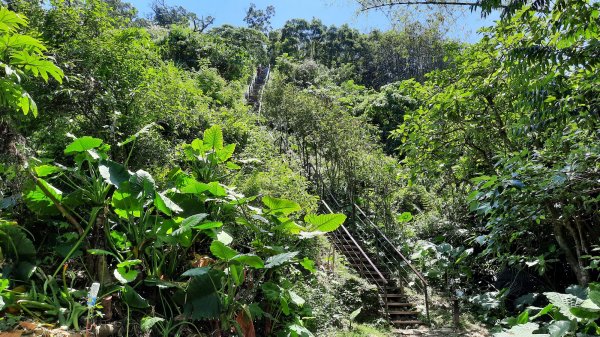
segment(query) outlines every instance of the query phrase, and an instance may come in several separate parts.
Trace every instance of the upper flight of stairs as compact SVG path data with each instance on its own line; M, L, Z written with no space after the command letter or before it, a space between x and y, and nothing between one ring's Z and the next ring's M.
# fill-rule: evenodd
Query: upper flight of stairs
M270 73L270 66L262 66L258 67L257 71L251 82L245 95L247 103L252 106L255 110L260 111L261 98L264 86L268 80Z
M347 219L346 224L330 234L330 238L337 251L344 255L350 266L358 272L361 276L377 286L380 296L384 311L392 324L399 328L407 328L411 326L424 324L419 318L420 313L404 292L404 287L408 285L408 278L413 277L412 287L424 296L425 308L425 317L429 319L429 305L427 283L423 277L398 250L394 244L370 221L365 213L356 204L352 204L353 210ZM270 67L259 67L249 86L245 96L247 103L253 107L254 111L261 113L261 102L263 90L269 79L270 73ZM320 195L324 211L333 213L332 209L324 200L330 200L337 211L344 211L344 207L329 192L329 195ZM324 186L322 179L317 170L308 162L309 168L306 176L318 186ZM287 152L293 152L289 144L283 145L283 141L280 150ZM320 194L326 194L323 189Z

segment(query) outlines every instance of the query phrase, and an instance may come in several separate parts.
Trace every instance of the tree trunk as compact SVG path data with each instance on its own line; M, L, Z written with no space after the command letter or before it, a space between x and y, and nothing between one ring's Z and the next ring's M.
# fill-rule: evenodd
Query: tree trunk
M569 243L565 236L564 225L560 222L555 222L553 230L556 239L560 247L563 251L565 253L566 259L577 278L579 285L583 286L587 286L590 281L590 277L589 273L587 269L585 269L585 264L581 258L579 254L573 252L574 245ZM574 237L572 239L576 242L578 238Z

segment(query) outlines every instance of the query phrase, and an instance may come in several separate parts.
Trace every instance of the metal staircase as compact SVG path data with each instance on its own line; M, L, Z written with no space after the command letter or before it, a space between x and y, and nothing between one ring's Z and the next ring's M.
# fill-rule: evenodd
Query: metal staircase
M251 81L245 94L246 102L250 105L260 114L261 110L261 104L262 96L264 89L265 85L268 81L270 74L270 66L259 66Z
M314 192L321 198L322 212L333 213L345 213L347 217L346 224L330 234L330 239L335 248L361 276L377 286L385 313L392 324L399 328L407 328L411 326L424 324L424 320L429 322L429 294L427 282L423 276L400 251L399 245L390 240L360 207L351 201L341 202L327 188L319 171L310 162L306 164L304 175L312 182ZM270 75L270 67L259 67L248 88L246 95L247 102L260 114L262 93ZM295 155L286 137L281 136L274 139L282 153ZM422 311L417 310L417 305L411 300L416 298L422 301ZM405 293L406 288L413 290L417 296L411 296Z

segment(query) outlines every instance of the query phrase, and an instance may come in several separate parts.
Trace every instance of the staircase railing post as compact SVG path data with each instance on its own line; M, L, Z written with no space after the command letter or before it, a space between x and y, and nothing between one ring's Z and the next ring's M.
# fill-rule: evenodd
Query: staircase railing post
M424 285L425 303L426 315L427 323L430 327L431 324L429 308L429 301L428 288L427 284L422 284Z

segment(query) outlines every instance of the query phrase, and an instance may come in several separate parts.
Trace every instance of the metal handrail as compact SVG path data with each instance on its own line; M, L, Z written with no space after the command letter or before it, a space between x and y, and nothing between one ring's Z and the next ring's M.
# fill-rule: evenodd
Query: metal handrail
M354 202L353 205L363 216L371 226L388 244L392 251L396 253L406 264L413 272L422 283L425 299L425 303L426 315L428 320L430 319L429 310L428 282L424 277L411 263L396 247L378 227L370 220L362 209L357 205Z
M269 80L270 76L270 66L267 66L266 70L266 74L264 80L264 82L261 88L258 100L258 114L261 115L262 107L262 99L263 95L266 85Z
M358 243L343 224L340 227L352 241L354 244L359 250L363 256L368 262L371 267L376 271L377 275L379 275L380 279L384 281L384 285L388 283L387 280L379 270L377 267L371 260ZM322 203L325 207L330 213L334 213L327 203L323 200L321 200Z
M256 82L257 76L257 71L255 71L251 81L247 88L245 95L246 100L248 100L249 99Z
M356 208L365 218L369 223L385 241L389 244L391 248L409 267L420 280L423 284L427 285L428 283L426 279L423 276L411 263L396 247L378 227L368 218L363 210L357 205L353 204Z

